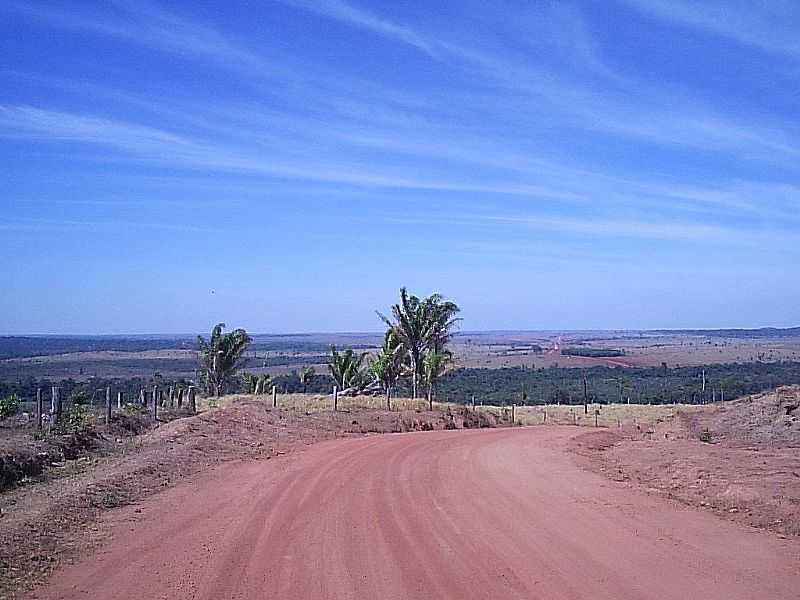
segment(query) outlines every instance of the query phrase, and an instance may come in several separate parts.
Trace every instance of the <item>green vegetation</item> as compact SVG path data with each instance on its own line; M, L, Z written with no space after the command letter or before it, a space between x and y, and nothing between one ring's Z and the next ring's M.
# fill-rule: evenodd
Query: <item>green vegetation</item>
M92 418L92 414L90 408L85 404L74 404L64 411L61 422L59 423L58 428L62 433L76 433L80 432L88 426Z
M83 386L78 386L73 389L70 394L70 400L72 404L77 405L86 405L90 403L91 399L88 393Z
M20 404L19 400L16 394L10 394L0 400L0 419L5 419L14 415L18 412Z
M461 311L455 303L446 300L439 294L434 294L422 300L416 296L409 294L404 286L400 291L400 301L391 307L392 319L378 312L378 315L396 336L402 352L407 357L408 373L411 379L412 398L416 398L421 374L422 376L427 353L444 353L447 345L459 320L456 315ZM444 361L443 357L435 358L435 365L443 367Z
M402 350L402 346L396 333L393 329L389 329L385 334L383 344L374 360L370 364L370 370L376 381L380 384L382 389L386 395L387 409L391 410L391 395L404 371L404 367L403 363L406 357Z
M303 386L303 391L305 394L307 390L310 383L312 383L316 375L316 371L314 367L310 366L304 366L299 373L298 377L301 385Z
M571 347L560 350L562 355L597 358L608 357L618 357L625 356L624 350L618 349L597 348L585 347Z
M446 350L432 350L425 354L423 361L423 382L427 387L427 396L430 406L430 410L433 410L433 401L436 383L445 373L447 367L452 358L452 352Z
M243 360L243 356L251 341L250 337L244 329L237 329L227 333L223 333L225 323L219 323L213 328L208 343L202 336L198 336L198 342L200 349L200 373L208 394L212 392L217 396L225 392L225 387L236 372Z
M329 372L335 383L340 390L363 386L368 381L367 374L364 364L367 353L356 354L352 348L348 348L341 352L338 351L335 346L332 346L329 364Z
M699 403L723 399L728 400L785 385L800 383L800 362L776 362L772 363L737 363L689 367L669 368L665 366L644 368L598 367L583 369L549 367L538 369L520 367L496 369L483 368L454 370L443 377L439 384L439 393L456 402L468 402L472 395L488 404L522 403L522 389L527 396L526 404L560 403L565 404L584 404L584 376L587 382L587 398L589 402L610 403L626 402L659 404L678 403ZM707 382L705 396L702 395L702 373L705 369Z

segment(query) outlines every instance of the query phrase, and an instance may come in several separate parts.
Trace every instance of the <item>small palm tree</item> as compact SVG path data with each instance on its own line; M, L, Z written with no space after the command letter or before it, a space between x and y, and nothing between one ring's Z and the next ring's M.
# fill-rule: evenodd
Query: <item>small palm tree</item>
M330 373L338 387L342 390L353 387L360 387L366 380L366 373L363 364L366 357L367 353L356 354L352 348L348 348L341 352L338 351L335 346L331 346L331 354L328 365Z
M423 361L423 381L427 387L427 394L430 410L433 411L433 402L436 382L445 372L449 363L452 358L452 353L447 350L431 350L425 354Z
M233 376L243 361L244 354L252 340L244 329L237 329L224 334L225 323L219 323L212 329L210 338L207 342L202 336L198 336L198 341L200 348L200 371L208 392L212 391L217 396L224 392L225 383Z
M314 367L310 366L304 366L301 370L298 376L301 384L303 387L303 393L306 393L307 387L316 376L316 371Z
M393 329L388 329L385 335L383 344L375 358L370 364L370 371L374 377L381 385L386 395L387 409L391 411L391 393L397 381L403 372L403 364L405 356L402 345L399 340L396 333Z
M242 380L247 393L252 394L256 394L257 392L258 376L252 373L244 372L242 375Z
M265 393L269 386L272 377L268 374L264 373L259 377L255 387L255 393L256 395Z

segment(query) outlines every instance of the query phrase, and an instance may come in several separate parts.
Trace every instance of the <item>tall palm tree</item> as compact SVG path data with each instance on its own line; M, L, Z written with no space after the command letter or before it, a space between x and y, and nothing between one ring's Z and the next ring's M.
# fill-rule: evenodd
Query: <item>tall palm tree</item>
M335 346L331 346L331 354L328 365L330 373L335 382L340 390L360 386L366 381L366 374L363 364L366 357L367 353L356 354L352 348L348 348L341 352L338 351Z
M460 309L456 303L445 300L443 296L437 293L432 295L424 300L425 310L429 323L429 337L427 348L436 352L443 352L447 344L451 339L456 328L461 319L457 317Z
M400 301L391 307L392 319L378 312L378 315L390 329L394 331L408 358L412 387L412 397L416 399L418 386L423 367L423 361L426 351L442 352L449 341L458 322L459 307L453 302L445 301L442 295L434 294L421 301L417 296L408 294L407 289L403 286L400 290Z
M232 377L243 362L245 352L251 342L251 338L244 329L237 329L224 334L225 323L219 323L212 329L209 341L205 340L202 336L198 336L198 341L200 348L200 371L208 391L213 393L217 396L224 392L225 383Z

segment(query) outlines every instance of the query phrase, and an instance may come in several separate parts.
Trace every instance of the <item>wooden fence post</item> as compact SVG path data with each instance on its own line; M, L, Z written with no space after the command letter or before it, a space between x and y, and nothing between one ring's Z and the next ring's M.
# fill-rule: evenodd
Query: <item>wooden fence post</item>
M337 386L334 386L333 391L333 393L334 411L338 411L338 390Z
M63 406L62 399L59 388L55 388L56 390L56 423L60 423L63 412Z
M473 410L474 410L476 406L475 397L476 396L472 395L471 402L472 402L472 406Z
M110 424L112 415L112 403L111 388L106 386L106 424Z
M123 403L123 393L122 391L118 391L117 396L117 408L121 410Z
M179 409L182 407L184 399L184 389L180 386L177 391L177 406Z
M188 402L191 413L194 414L197 412L196 406L195 391L195 387L190 385L187 392L188 396Z
M169 388L169 406L170 408L174 408L175 402L175 389L172 385Z
M153 416L156 421L158 417L158 391L159 391L157 386L153 386L152 398L153 400Z
M599 411L600 413L599 409L596 409L595 412L595 427L598 427L598 423Z
M38 431L42 428L43 410L43 404L42 389L37 387L36 398L36 427Z
M139 401L140 399L140 404L145 407L147 406L147 397L144 388L140 389Z
M547 413L546 409L544 409L543 414L543 424L546 424L547 420Z
M273 385L272 390L273 407L277 407L277 386Z
M511 420L512 424L515 424L515 404L512 403L511 408Z
M58 395L58 391L56 386L51 386L51 392L50 419L50 426L57 424L57 409Z

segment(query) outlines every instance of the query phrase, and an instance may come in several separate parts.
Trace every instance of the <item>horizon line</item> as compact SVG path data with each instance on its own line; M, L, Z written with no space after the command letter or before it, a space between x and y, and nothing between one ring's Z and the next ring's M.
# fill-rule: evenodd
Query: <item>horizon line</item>
M454 333L454 337L473 335L530 333L562 334L567 333L682 333L735 331L739 332L762 331L783 331L800 330L800 325L781 327L768 325L755 327L688 327L672 328L668 327L656 328L584 328L562 329L483 329L459 331ZM42 338L51 337L74 338L123 338L140 337L169 339L203 335L207 332L166 332L134 333L0 333L0 339L13 338ZM376 330L374 331L331 331L293 332L248 332L249 336L270 337L303 337L339 335L344 336L381 336L385 332Z

